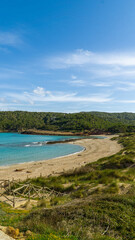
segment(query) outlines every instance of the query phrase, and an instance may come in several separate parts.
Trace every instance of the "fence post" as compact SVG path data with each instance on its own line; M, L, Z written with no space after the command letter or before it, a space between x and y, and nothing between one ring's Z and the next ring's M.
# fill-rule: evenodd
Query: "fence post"
M15 208L15 194L13 192L13 208Z

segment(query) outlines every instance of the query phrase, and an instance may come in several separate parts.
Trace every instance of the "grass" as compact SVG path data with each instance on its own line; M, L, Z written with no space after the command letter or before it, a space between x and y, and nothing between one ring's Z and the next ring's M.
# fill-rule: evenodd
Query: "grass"
M34 234L34 235L27 238L27 240L77 240L77 238L76 237L72 237L71 235L71 237L59 235L59 236L53 233L47 234L46 233L44 234L40 235L42 234Z
M0 202L0 225L5 226L10 226L17 227L19 221L20 222L28 213L28 211L26 210L19 210L11 208L11 206L5 203Z
M43 231L37 227L37 223L40 218L40 228L42 223L44 227L47 223L54 228L59 229L59 231L65 231L69 234L76 235L80 240L84 239L88 240L87 235L90 228L93 235L95 235L98 231L102 235L108 228L107 235L110 235L110 239L112 236L116 239L130 240L135 238L135 200L133 196L126 195L116 195L108 194L110 195L103 196L99 198L87 199L82 202L74 202L68 205L58 207L54 209L53 208L49 209L38 209L28 215L25 219L25 224L31 228L35 230L35 225L36 227L36 231ZM35 222L32 220L36 218Z

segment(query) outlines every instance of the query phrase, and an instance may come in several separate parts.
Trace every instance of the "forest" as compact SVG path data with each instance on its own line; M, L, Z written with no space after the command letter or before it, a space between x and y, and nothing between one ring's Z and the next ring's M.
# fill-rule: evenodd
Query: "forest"
M22 132L20 131L31 129L55 131L79 132L98 133L103 133L110 132L108 133L127 132L131 132L135 131L135 113L117 113L95 112L90 112L70 113L66 113L44 112L37 112L15 111L0 111L0 131L17 132Z

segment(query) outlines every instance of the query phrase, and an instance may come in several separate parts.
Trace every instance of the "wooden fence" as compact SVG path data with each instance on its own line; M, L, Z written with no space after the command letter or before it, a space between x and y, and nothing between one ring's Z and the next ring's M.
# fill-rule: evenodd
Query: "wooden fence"
M9 201L12 202L13 207L15 207L16 198L19 197L26 199L41 199L50 197L54 195L56 196L60 196L63 195L63 194L56 191L48 188L49 187L41 187L33 184L29 182L29 181L23 184L18 181L14 180L10 181L11 180L0 180L0 196L2 196ZM9 197L10 195L10 199ZM12 199L11 197L12 195Z

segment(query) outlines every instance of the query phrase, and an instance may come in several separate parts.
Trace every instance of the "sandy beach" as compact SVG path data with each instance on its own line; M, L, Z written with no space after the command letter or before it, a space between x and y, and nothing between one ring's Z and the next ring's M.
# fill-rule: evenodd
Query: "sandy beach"
M86 149L82 152L71 155L66 156L48 160L45 160L37 162L30 162L19 164L9 166L5 167L0 167L0 180L2 179L6 179L13 180L11 179L19 180L17 179L23 180L29 178L31 178L41 176L58 175L65 171L77 168L91 162L97 161L98 159L103 157L112 155L120 151L121 147L116 141L112 141L110 140L113 136L112 134L111 136L107 136L107 138L101 139L80 139L74 142L70 142L70 144L74 144L83 146Z

